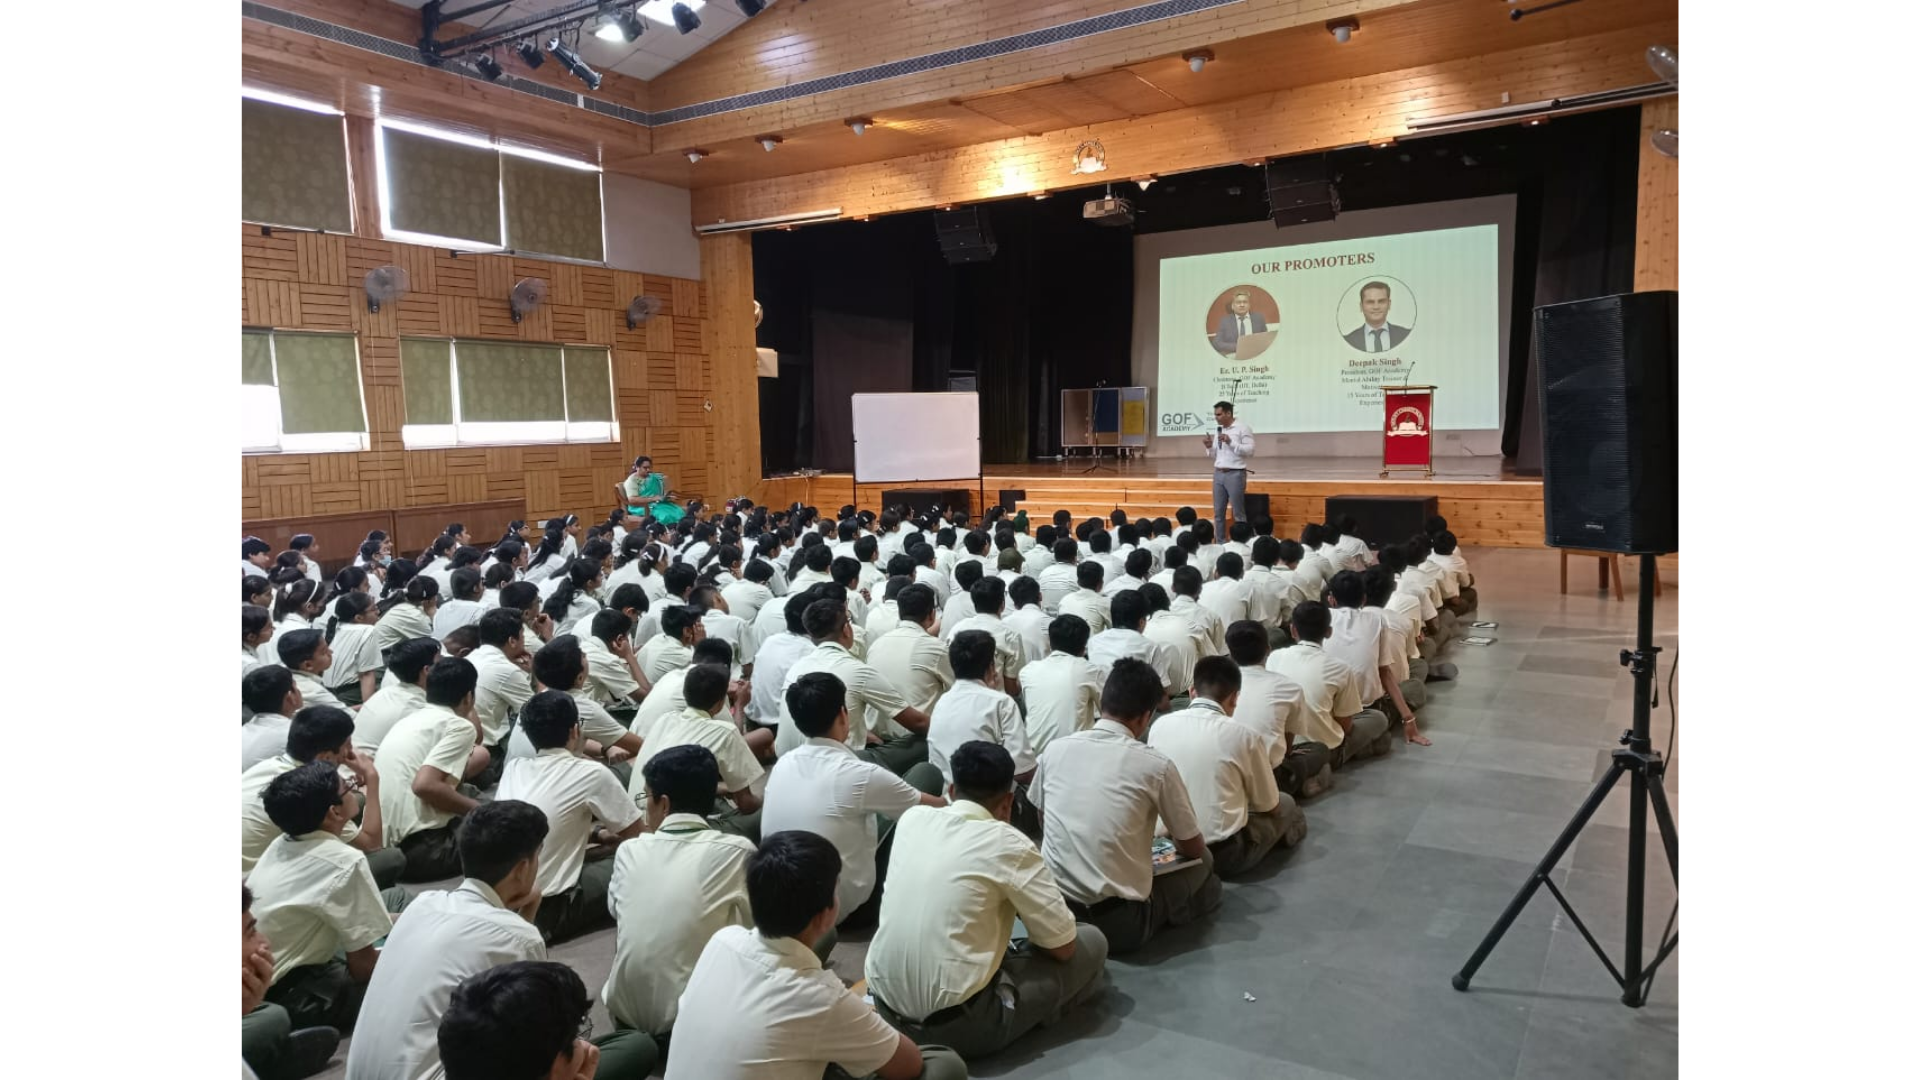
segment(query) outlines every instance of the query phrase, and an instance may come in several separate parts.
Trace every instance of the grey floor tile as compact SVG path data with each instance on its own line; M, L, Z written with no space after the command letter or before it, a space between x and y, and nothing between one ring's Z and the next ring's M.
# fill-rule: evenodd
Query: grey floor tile
M1408 843L1531 864L1538 861L1565 827L1565 821L1551 817L1480 806L1435 802L1427 807L1408 838Z
M1460 994L1448 988L1393 977L1327 968L1314 980L1295 1008L1280 1016L1270 1029L1271 1053L1277 1059L1360 1080L1398 1080L1414 1076L1429 1080L1475 1080L1512 1075L1529 1021L1527 1006L1503 995Z
M1567 693L1545 692L1508 687L1496 696L1492 705L1493 711L1576 721L1603 722L1608 714L1609 702L1606 698Z
M1592 650L1581 649L1578 655L1566 655L1563 649L1534 649L1519 666L1518 673L1556 675L1569 677L1577 682L1604 682L1611 683L1626 671L1618 664L1617 655L1610 656L1596 645Z
M1485 770L1591 783L1595 774L1596 749L1592 747L1558 745L1517 738L1489 735L1472 736L1454 763Z

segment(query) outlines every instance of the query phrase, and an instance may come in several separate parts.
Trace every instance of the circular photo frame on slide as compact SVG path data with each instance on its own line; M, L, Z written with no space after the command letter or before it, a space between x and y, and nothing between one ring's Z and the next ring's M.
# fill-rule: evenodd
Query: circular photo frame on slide
M1343 294L1334 314L1336 332L1351 349L1366 353L1383 352L1390 355L1412 334L1417 324L1418 311L1417 300L1412 290L1399 278L1377 274L1355 281ZM1369 318L1381 320L1380 334L1375 334ZM1384 348L1376 348L1376 339L1384 342Z
M1223 360L1248 360L1259 356L1270 348L1281 321L1280 307L1270 293L1256 285L1243 284L1231 287L1218 295L1207 311L1204 331L1209 345ZM1243 314L1248 330L1243 343L1241 331ZM1244 298L1244 311L1236 309L1236 303Z

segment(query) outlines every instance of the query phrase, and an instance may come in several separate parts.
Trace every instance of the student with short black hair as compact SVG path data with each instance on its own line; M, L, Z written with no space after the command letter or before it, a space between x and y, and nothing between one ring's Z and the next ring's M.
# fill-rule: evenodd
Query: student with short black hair
M1141 742L1165 693L1159 678L1148 664L1123 658L1108 675L1101 697L1101 717L1091 728L1054 739L1040 755L1029 798L1043 815L1042 855L1077 916L1101 929L1116 955L1138 949L1164 927L1182 925L1216 909L1222 890L1180 773L1169 757ZM1156 822L1163 822L1178 855L1196 862L1165 874L1154 874L1153 849Z
M386 672L380 689L364 703L356 716L353 740L357 751L371 758L385 737L399 721L425 703L425 683L428 670L441 657L441 645L429 636L398 642L387 654Z
M1151 576L1154 558L1150 551L1137 547L1127 553L1118 572L1109 575L1102 589L1103 594L1110 598L1119 592L1136 589L1147 582Z
M944 594L945 602L941 609L940 636L943 641L950 640L955 626L976 613L971 596L971 588L986 576L986 567L978 562L966 562L956 566L949 576L951 592Z
M271 545L256 537L250 536L243 539L242 548L242 572L243 578L256 575L265 577L266 572L273 567L273 550Z
M633 619L624 611L609 606L596 613L590 623L576 627L575 637L582 652L586 673L585 694L617 719L630 721L653 684L643 676L631 638Z
M1148 745L1171 758L1192 801L1202 836L1213 856L1215 873L1229 878L1255 868L1277 843L1296 844L1306 833L1306 820L1293 799L1279 791L1266 740L1250 726L1233 722L1241 685L1240 669L1230 657L1213 656L1200 659L1195 671L1192 703L1187 709L1158 718L1148 736Z
M1074 615L1054 619L1047 629L1050 647L1048 655L1024 668L1025 722L1029 745L1036 759L1055 739L1090 727L1098 717L1098 706L1105 673L1085 657L1089 635L1085 621Z
M268 783L261 798L267 814L282 835L269 844L247 877L260 929L274 947L274 975L266 999L285 1008L296 1027L323 1025L345 1031L353 1027L364 991L380 955L374 945L391 931L392 913L402 910L412 897L397 887L382 892L374 881L364 853L342 841L341 834L362 807L357 791L339 773L335 762L315 760L286 771Z
M244 674L241 679L243 706L252 713L242 726L241 767L243 771L284 752L293 714L303 706L302 696L289 669L277 664L263 664Z
M1044 608L1043 595L1036 579L1029 573L1024 573L1008 585L1007 594L1012 610L1003 618L1007 626L1019 634L1025 650L1026 661L1031 664L1043 658L1049 653L1048 626L1053 616Z
M433 622L433 636L443 641L447 634L459 627L476 623L486 610L482 603L483 578L480 573L468 567L462 567L449 573L444 599L437 607Z
M994 638L996 647L995 662L1003 692L1018 699L1022 691L1019 675L1027 662L1027 649L1021 634L1005 622L1002 616L1006 606L1006 582L996 576L987 576L972 585L969 592L973 613L952 626L950 637L971 630L984 631Z
M276 639L275 646L280 663L289 670L305 704L325 704L345 708L344 704L325 687L321 677L333 663L333 653L322 632L314 629L283 630Z
M982 630L967 630L955 635L947 649L955 683L934 708L927 734L929 762L939 769L946 784L954 783L950 756L967 742L982 741L1005 747L1015 761L1017 778L1023 784L1031 777L1036 757L1028 742L1025 722L1014 699L1002 690L996 661L997 645L991 635Z
M1446 529L1444 518L1435 518L1440 524L1438 531L1432 529L1433 521L1429 522L1429 534L1432 545L1431 562L1450 576L1457 591L1457 598L1448 602L1458 616L1465 617L1477 612L1477 590L1473 587L1474 579L1468 568L1466 559L1458 550L1458 541L1455 535Z
M1357 672L1324 650L1323 643L1331 629L1331 615L1327 607L1318 601L1308 601L1297 606L1290 621L1295 645L1270 655L1266 667L1302 687L1306 737L1332 750L1332 764L1336 769L1351 761L1383 751L1391 745L1385 738L1388 721L1384 713L1364 707Z
M510 760L500 782L496 798L529 802L545 814L551 831L542 848L537 887L543 898L533 920L550 945L607 925L611 920L606 901L613 866L603 852L589 859L589 845L611 847L643 830L644 822L621 782L606 768L581 756L583 737L576 704L566 689L549 689L533 696L522 710L519 724L536 751L533 757Z
M1264 745L1269 768L1278 774L1285 762L1294 736L1304 734L1304 702L1301 687L1268 668L1265 663L1272 652L1266 627L1251 620L1243 620L1228 627L1226 635L1230 657L1240 671L1239 698L1230 718L1257 733ZM1288 781L1282 775L1280 779L1285 791Z
M841 858L832 843L811 832L789 831L771 835L747 863L747 889L755 929L731 925L718 930L706 944L681 996L665 1080L723 1080L753 1075L813 1077L835 1066L849 1076L876 1076L882 1080L963 1080L968 1070L959 1055L944 1047L921 1047L892 1027L821 964L812 947L835 926Z
M660 633L647 642L636 655L642 675L650 684L672 670L685 666L690 662L692 647L705 638L706 630L699 611L687 604L664 602L656 608L659 618Z
M262 657L257 650L264 646L274 635L270 609L256 604L243 603L242 628L242 646L241 673L243 677L250 671L264 663L271 662L272 658Z
M429 668L425 689L425 704L401 720L381 742L375 757L375 768L388 779L381 792L387 843L400 847L408 859L402 881L433 881L452 876L458 869L456 837L460 819L477 805L477 790L460 782L488 770L491 753L479 744L480 725L473 717L473 701L479 675L470 660L444 657Z
M660 1052L651 1039L637 1032L618 1032L589 1042L591 998L578 974L566 964L544 960L521 960L497 966L467 977L454 988L438 1027L437 1044L445 1080L545 1080L593 1077L597 1080L642 1080L655 1070Z
M930 716L940 698L953 685L954 677L942 639L944 625L937 610L937 597L930 585L910 583L899 590L893 601L898 614L898 624L881 636L870 640L865 661L897 690L905 704ZM890 718L879 718L875 725L888 737L906 731L892 727Z
M1057 614L1074 614L1085 620L1094 634L1098 634L1111 626L1110 601L1100 593L1106 573L1103 565L1090 559L1075 566L1077 588L1060 599Z
M702 628L701 639L715 638L729 642L734 648L736 657L744 656L750 637L747 624L729 612L721 590L710 584L702 584L689 591L688 606L699 615Z
M817 672L832 673L844 688L852 719L844 737L847 747L863 760L880 764L901 777L926 761L925 733L930 716L908 703L896 685L871 664L855 657L850 650L854 633L850 614L841 601L823 598L807 605L802 621L815 648L788 668L781 696L802 676ZM784 712L774 748L781 755L797 748L811 736L789 722Z
M636 803L643 803L650 792L645 786L645 766L656 755L675 746L697 745L705 748L718 759L725 799L732 805L713 822L719 827L757 841L765 771L747 740L729 717L721 717L729 705L729 672L724 666L702 663L690 666L681 683L684 708L656 719L635 761L635 769L627 788Z
M481 745L488 749L492 765L476 782L482 789L495 783L505 765L509 723L535 692L529 672L533 660L525 646L525 622L522 613L504 607L484 614L477 625L481 643L469 656L477 677L473 709L474 717L479 726Z
M1398 637L1381 608L1365 606L1365 585L1359 572L1343 570L1328 584L1326 599L1330 612L1331 628L1323 644L1328 653L1354 670L1359 681L1362 702L1387 716L1390 730L1398 724L1407 724L1406 739L1419 745L1432 745L1418 730L1413 711L1402 694L1391 664Z
M773 729L779 725L782 706L782 690L791 667L817 647L805 631L804 613L815 597L810 589L799 589L768 603L757 618L756 635L758 642L755 659L756 667L750 696L745 710L747 718L762 729ZM774 631L773 619L778 619L778 630Z
M281 832L267 814L262 795L272 780L304 764L321 760L349 770L365 801L359 824L349 821L342 831L341 839L365 854L377 885L384 887L395 884L404 865L404 856L395 848L385 847L379 799L379 777L370 758L356 754L352 742L355 718L343 709L325 705L304 707L293 716L285 751L242 772L240 785L241 859L243 877L250 872L263 852Z
M1321 524L1309 522L1303 525L1297 543L1302 547L1296 570L1296 581L1307 599L1318 601L1324 587L1336 569L1321 551L1324 540L1324 529ZM1286 562L1286 554L1283 550L1282 560Z
M1252 601L1252 588L1244 579L1245 573L1242 555L1224 550L1214 562L1214 579L1204 582L1198 602L1222 621L1223 626L1250 617Z
M1377 564L1362 574L1365 607L1384 621L1388 629L1381 644L1382 681L1397 686L1398 698L1389 698L1384 704L1404 702L1407 711L1389 719L1405 724L1407 739L1427 745L1413 720L1414 710L1422 709L1428 700L1424 682L1430 665L1418 653L1419 627L1407 613L1387 607L1395 588L1391 571Z
M631 771L627 762L641 750L642 737L629 729L591 697L584 653L576 635L558 635L533 658L533 675L547 689L568 693L573 698L578 714L582 737L582 755L612 768L621 783L625 784ZM536 756L538 749L522 725L518 725L509 738L507 752L509 761Z

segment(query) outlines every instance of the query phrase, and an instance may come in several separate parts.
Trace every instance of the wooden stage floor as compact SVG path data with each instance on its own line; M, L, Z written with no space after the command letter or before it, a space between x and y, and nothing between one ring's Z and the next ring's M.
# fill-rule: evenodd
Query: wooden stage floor
M1279 535L1297 535L1304 523L1323 519L1326 498L1343 495L1433 495L1461 543L1471 546L1543 547L1543 486L1539 478L1515 476L1503 471L1501 458L1444 458L1432 479L1401 475L1382 481L1376 460L1360 458L1278 459L1254 460L1247 491L1267 495ZM972 489L975 513L1005 489L1024 490L1027 496L1016 505L1031 515L1049 516L1056 509L1067 509L1077 518L1106 514L1118 507L1135 516L1172 517L1178 508L1190 505L1203 514L1211 513L1211 472L1204 457L1149 458L1116 462L1089 474L1087 460L986 465L982 478L918 484L855 484L850 473L766 479L762 501L781 506L797 501L830 511L850 502L867 509L880 505L882 490L900 487L947 487Z

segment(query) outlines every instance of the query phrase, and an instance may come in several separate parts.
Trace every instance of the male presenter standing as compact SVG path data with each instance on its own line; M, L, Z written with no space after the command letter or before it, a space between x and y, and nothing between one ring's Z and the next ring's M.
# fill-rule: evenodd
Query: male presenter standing
M1221 401L1214 405L1214 415L1218 426L1217 434L1203 435L1203 446L1213 461L1213 518L1216 542L1227 535L1224 513L1230 501L1235 521L1246 521L1245 492L1248 460L1254 452L1254 437L1246 425L1235 420L1232 403Z

